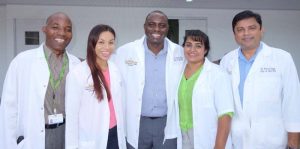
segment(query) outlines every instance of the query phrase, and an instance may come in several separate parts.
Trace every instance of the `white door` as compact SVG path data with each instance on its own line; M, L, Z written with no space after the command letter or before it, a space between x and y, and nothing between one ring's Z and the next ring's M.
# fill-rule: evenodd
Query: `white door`
M43 41L44 43L44 35L42 31L42 26L44 26L46 20L44 19L31 19L25 18L27 19L20 18L22 19L17 18L16 20L15 18L15 51L16 49L15 54L16 55L21 52L26 50L38 47Z

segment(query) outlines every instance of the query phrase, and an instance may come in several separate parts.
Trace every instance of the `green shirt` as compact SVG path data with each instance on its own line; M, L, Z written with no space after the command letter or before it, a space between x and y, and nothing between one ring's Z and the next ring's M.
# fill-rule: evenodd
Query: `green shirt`
M186 79L185 75L182 75L182 78L180 83L178 95L179 99L179 108L180 122L180 126L182 131L186 131L192 128L193 128L193 118L192 105L192 101L193 89L196 82L202 70L203 66L203 65L188 79Z

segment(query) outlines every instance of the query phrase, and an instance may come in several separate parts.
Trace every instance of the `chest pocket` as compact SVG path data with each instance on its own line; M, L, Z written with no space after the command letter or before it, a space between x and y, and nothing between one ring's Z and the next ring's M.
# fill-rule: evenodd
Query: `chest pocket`
M196 88L196 90L194 90L193 95L194 93L193 98L194 101L192 102L194 103L198 106L205 108L209 108L214 107L213 97L213 93L212 89L210 89L207 87L203 87L199 88Z
M279 74L275 72L260 72L255 80L254 91L257 100L258 99L263 101L272 102L280 102L281 90L282 86L281 82L281 78Z

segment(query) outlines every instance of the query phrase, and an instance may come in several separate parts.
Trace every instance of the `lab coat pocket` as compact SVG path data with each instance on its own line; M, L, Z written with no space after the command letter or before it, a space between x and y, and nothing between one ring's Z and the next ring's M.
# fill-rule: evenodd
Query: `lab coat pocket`
M257 146L254 148L261 148L265 149L266 148L279 149L284 148L287 140L287 134L284 128L282 121L278 119L268 119L263 121L257 122L252 124L252 127L253 131L251 131L251 138L253 138L253 142L257 143Z
M95 141L81 141L79 145L79 149L96 149L96 145L95 147L96 144Z
M205 98L200 100L200 101L197 105L193 105L193 122L194 126L195 148L199 147L201 148L205 148L210 149L208 148L213 148L215 140L216 135L217 123L217 114L212 102L209 102L209 98Z
M235 116L234 116L232 120L231 134L232 142L234 149L240 149L242 148L243 136L245 132L245 127L242 120L239 118Z
M256 80L257 81L258 81L255 85L256 100L257 99L259 99L268 102L280 102L280 98L281 88L280 77L276 75L268 75L264 74L266 75L261 75L261 78Z
M17 149L21 149L25 148L26 139L23 139L22 141L18 143L17 148Z
M203 89L199 91L194 92L196 91L194 89L193 96L193 101L194 99L193 103L197 103L197 106L204 108L212 108L214 107L213 96L213 92L211 90L205 89Z

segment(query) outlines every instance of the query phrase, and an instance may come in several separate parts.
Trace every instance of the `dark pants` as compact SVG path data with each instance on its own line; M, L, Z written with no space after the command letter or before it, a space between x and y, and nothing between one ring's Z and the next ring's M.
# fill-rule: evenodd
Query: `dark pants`
M45 129L45 149L65 149L65 124L62 125L57 127L58 128L50 129Z
M109 130L108 140L107 145L107 149L119 149L118 142L117 130L117 126L114 127L110 129Z
M167 117L154 118L144 117L142 116L140 120L139 138L138 145L138 149L176 149L177 147L177 139L167 139L163 145L164 133L164 129L166 125L166 119ZM130 149L134 149L128 142L127 144L127 148Z

